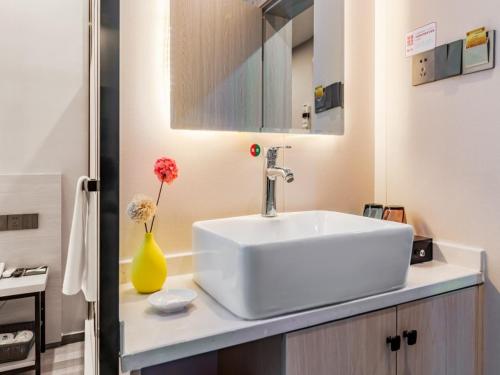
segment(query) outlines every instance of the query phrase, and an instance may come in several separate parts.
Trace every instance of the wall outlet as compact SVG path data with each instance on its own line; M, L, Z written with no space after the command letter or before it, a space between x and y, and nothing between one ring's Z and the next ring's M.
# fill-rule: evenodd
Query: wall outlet
M412 63L412 81L414 86L435 81L435 53L434 48L433 50L422 53L414 56Z
M22 215L8 215L7 222L8 220L8 229L9 231L20 230L22 229Z

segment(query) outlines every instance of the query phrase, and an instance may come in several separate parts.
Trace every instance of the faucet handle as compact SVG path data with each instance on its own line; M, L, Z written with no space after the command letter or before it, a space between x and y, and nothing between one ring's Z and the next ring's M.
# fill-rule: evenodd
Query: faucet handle
M284 145L280 146L274 146L270 147L267 151L266 157L267 161L267 167L274 167L276 163L277 158L279 149L291 149L292 147L288 145Z
M291 149L292 147L288 145L283 145L281 146L271 146L267 151L267 157L270 158L275 158L277 157L277 153L279 150L280 149Z
M293 147L289 145L282 145L280 146L273 146L268 149L270 150L274 150L276 151L280 149L290 149Z

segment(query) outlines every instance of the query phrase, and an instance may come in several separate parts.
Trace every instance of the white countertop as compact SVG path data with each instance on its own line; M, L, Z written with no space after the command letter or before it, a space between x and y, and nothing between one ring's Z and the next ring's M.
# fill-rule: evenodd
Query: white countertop
M148 306L147 296L137 294L129 283L121 287L120 319L123 323L121 361L124 372L143 368L268 337L348 317L479 284L484 281L482 273L476 269L435 261L419 265L411 266L406 287L402 289L338 304L262 320L248 321L238 318L220 305L197 286L190 275L172 277L167 280L166 288L190 288L196 290L198 297L187 311L173 315L159 315Z
M18 277L4 278L0 279L0 297L4 297L40 292L44 291L46 287L48 275L48 270L47 273L41 275L37 275Z

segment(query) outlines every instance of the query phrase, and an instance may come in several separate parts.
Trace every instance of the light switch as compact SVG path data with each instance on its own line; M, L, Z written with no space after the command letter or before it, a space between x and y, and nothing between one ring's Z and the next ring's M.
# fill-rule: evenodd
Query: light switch
M320 87L315 88L315 113L321 113L334 108L343 106L343 86L342 82L337 82L325 87L321 87L321 94L320 91Z
M22 229L32 229L32 215L22 215Z
M37 214L24 214L26 215L22 215L22 229L28 230L29 229L36 229L38 226L38 219Z
M435 81L435 50L432 50L413 56L412 67L412 82L414 86Z
M38 229L39 227L39 214L31 214L32 218L32 225L31 229Z
M22 228L23 230L36 229L38 228L38 214L25 214L23 215L22 216Z
M439 80L455 76L460 75L462 71L462 47L463 43L462 39L454 42L440 46L435 49L435 80Z
M7 224L7 215L0 215L0 231L6 231L8 227Z
M17 215L16 214L12 215L0 215L0 231L12 231L32 229L38 229L39 222L38 214L21 214Z

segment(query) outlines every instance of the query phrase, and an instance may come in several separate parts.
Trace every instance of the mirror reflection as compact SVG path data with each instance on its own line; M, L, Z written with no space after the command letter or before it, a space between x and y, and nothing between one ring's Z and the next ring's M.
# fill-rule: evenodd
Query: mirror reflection
M248 0L171 0L170 60L171 80L171 126L175 129L192 129L326 134L344 134L344 0L278 0L270 1Z

